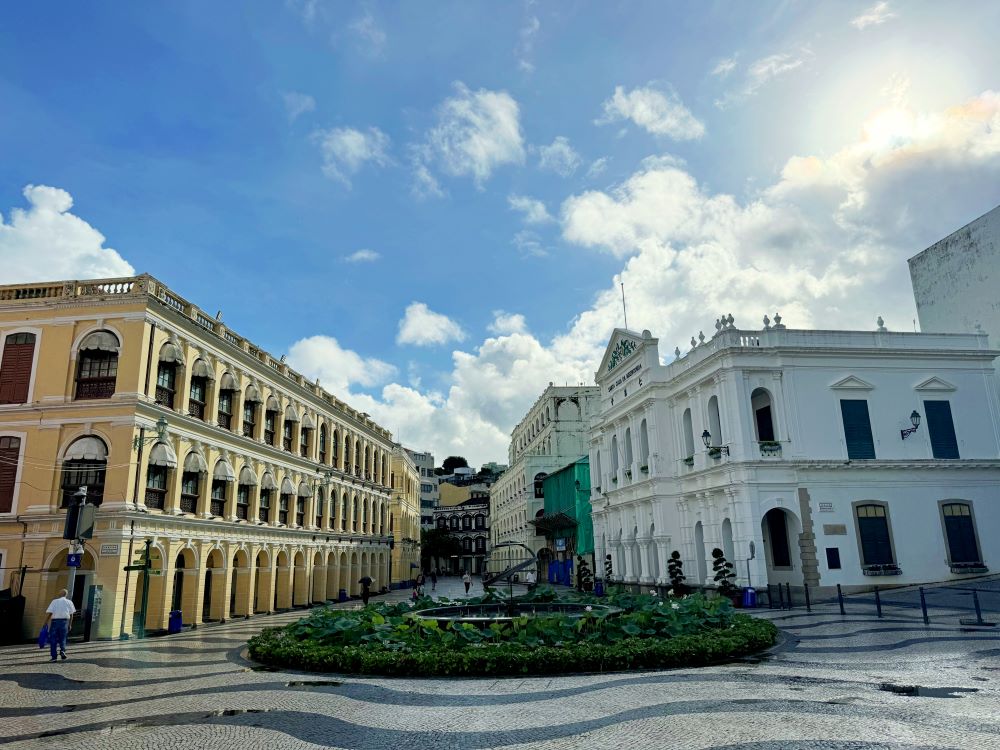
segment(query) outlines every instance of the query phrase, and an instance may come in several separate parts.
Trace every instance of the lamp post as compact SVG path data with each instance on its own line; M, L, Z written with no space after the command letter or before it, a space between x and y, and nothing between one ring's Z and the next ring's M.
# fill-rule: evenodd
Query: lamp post
M901 439L904 440L910 435L918 430L921 420L921 415L916 410L912 410L910 417L910 421L913 427L901 430Z
M89 519L85 518L85 512L87 493L87 486L82 486L72 495L77 504L69 509L64 530L64 538L70 539L70 550L67 556L67 565L69 569L67 588L67 598L72 599L74 593L76 573L81 563L83 548L83 540L85 533L88 539L92 533L93 523L93 516L92 511L88 515ZM86 533L88 525L91 533ZM92 509L96 506L88 506Z

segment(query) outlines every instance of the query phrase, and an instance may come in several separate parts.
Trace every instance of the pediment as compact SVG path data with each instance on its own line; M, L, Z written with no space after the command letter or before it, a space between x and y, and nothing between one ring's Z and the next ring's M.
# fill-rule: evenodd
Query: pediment
M616 328L613 333L596 375L598 379L611 373L623 362L641 350L644 341L641 335L625 329Z
M913 389L918 391L941 392L951 392L956 390L956 386L942 379L935 376L916 385Z
M873 390L875 386L867 381L852 375L844 378L830 385L830 389L857 390Z

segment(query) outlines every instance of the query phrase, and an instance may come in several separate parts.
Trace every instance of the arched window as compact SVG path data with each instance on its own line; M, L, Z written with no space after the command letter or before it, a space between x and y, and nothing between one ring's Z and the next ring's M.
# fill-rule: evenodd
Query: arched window
M327 430L325 425L321 425L319 431L319 462L325 464L327 460Z
M472 518L469 516L462 516L462 530L471 530L472 526Z
M4 342L2 363L0 363L0 404L19 404L27 402L36 340L35 333L15 333L7 336Z
M362 512L361 529L362 533L366 533L369 531L368 526L369 508L369 504L368 500L363 500L362 505Z
M332 463L335 468L338 464L339 452L339 446L340 434L338 429L334 429L332 435Z
M276 424L277 416L280 410L280 405L277 399L272 395L267 398L264 419L264 440L267 445L275 446L276 428Z
M447 529L448 525L447 520L444 518L439 518L437 521L437 527L440 529Z
M354 509L352 521L352 531L357 532L359 528L361 510L360 505L359 498L355 495L353 502Z
M612 477L614 481L617 481L617 476L619 468L619 456L617 435L613 435L611 442L611 461Z
M354 461L353 465L355 476L362 476L361 445L360 441L355 441Z
M242 433L245 437L254 438L256 433L256 429L258 410L258 405L261 401L258 389L254 386L250 384L247 388L244 394L244 398L242 420Z
M177 369L184 363L183 356L178 346L168 341L161 347L158 360L155 396L155 402L171 409L175 407Z
M171 446L165 442L158 442L151 447L148 461L146 488L144 499L147 508L161 509L165 508L165 499L168 485L169 471L177 468L177 459Z
M265 472L261 479L258 517L260 522L265 523L269 523L271 519L271 510L273 493L278 487L273 475L269 472Z
M454 531L459 530L460 526L460 522L458 516L452 516L450 519L450 529Z
M647 422L644 418L640 425L639 445L640 459L640 467L648 467L649 459L649 446ZM598 465L598 477L599 475L599 463Z
M234 425L233 414L234 394L239 390L234 376L230 372L225 372L219 382L217 425L223 429L232 430Z
M627 470L631 471L633 460L633 448L631 431L630 427L625 430L625 465Z
M344 439L344 471L349 473L351 465L350 437L345 434Z
M214 374L211 367L205 359L197 359L192 367L189 390L188 411L189 415L198 419L204 420L206 415L206 406L208 398L209 381L214 379Z
M684 458L692 458L695 452L691 409L689 408L684 411L682 419L682 426L685 454Z
M979 548L971 506L967 503L961 502L949 502L942 504L942 512L944 520L948 551L948 559L951 564L964 563L981 563L982 559Z
M772 401L770 393L762 388L755 388L751 394L751 407L754 414L754 422L758 442L776 441L772 409Z
M462 539L462 546L463 552L467 553L472 551L472 539L467 537Z
M547 473L541 472L534 476L534 498L539 499L544 498L544 480L547 476Z
M724 443L724 437L722 433L718 396L712 395L708 402L708 418L709 424L708 429L711 434L711 446L722 446Z
M475 517L475 529L485 529L485 516L481 514L477 514Z
M186 456L181 477L181 487L180 510L184 512L193 513L197 512L197 506L201 490L201 476L207 472L207 467L204 458L198 453L193 451Z
M108 451L106 445L100 438L89 436L77 439L69 446L63 459L61 488L62 492L62 509L78 502L75 493L82 487L86 487L86 502L95 505L100 505L103 498Z
M111 398L115 392L119 349L119 341L114 334L104 330L94 332L86 336L81 343L79 349L75 399L104 399Z
M257 485L257 481L256 476L249 466L245 466L240 470L239 481L237 486L236 507L236 518L243 520L248 520L250 500L252 493L252 488Z
M475 551L478 553L485 553L486 541L484 537L477 537L475 541Z
M341 502L340 525L340 530L345 532L347 528L348 508L348 496L346 492L342 496Z

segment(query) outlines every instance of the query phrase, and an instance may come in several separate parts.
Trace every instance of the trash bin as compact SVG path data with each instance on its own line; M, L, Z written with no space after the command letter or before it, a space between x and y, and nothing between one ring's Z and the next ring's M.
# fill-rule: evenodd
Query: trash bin
M182 630L182 614L181 610L173 610L169 612L168 629L168 634L180 633Z
M598 579L594 583L594 594L597 596L604 596L604 584L602 580Z
M742 602L742 606L747 609L756 608L757 604L757 591L752 587L746 587L743 589Z
M340 602L344 602L348 601L349 597L346 589L339 589L339 594L338 599Z

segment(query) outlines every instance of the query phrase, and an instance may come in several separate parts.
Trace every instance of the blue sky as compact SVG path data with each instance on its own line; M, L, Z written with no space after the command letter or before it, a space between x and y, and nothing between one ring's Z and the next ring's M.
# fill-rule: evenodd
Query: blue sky
M1000 57L995 42L1000 5L878 2L808 3L355 3L291 0L253 3L20 3L5 9L0 41L0 282L147 271L210 312L221 309L227 323L380 419L409 445L441 454L462 452L475 462L504 458L509 431L547 383L588 381L620 311L614 292L622 279L629 293L630 323L659 335L664 356L728 311L746 328L780 308L791 327L870 327L879 313L898 328L911 328L914 315L904 259L1000 202Z

